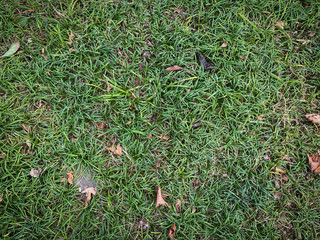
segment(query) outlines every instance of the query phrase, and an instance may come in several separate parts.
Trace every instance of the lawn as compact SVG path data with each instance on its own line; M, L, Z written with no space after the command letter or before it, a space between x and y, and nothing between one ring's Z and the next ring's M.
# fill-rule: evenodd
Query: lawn
M21 45L13 55L0 58L0 239L169 239L316 239L320 238L320 176L312 171L308 163L308 157L320 150L320 127L306 118L306 114L320 114L320 2L316 0L262 0L218 1L118 0L108 1L60 0L9 0L0 4L0 55L4 54L16 40ZM97 191L90 201L76 183L82 175L88 180L83 188L95 187ZM196 58L199 52L215 65L213 71L206 71ZM166 205L157 206L160 186ZM176 64L183 69L176 71L165 71Z

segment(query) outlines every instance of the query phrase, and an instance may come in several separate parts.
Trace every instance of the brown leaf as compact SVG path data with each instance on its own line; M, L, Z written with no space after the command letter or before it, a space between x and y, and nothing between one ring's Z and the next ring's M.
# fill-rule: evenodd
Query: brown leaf
M263 121L265 119L263 115L259 116L258 115L258 120L261 121Z
M161 166L160 162L157 161L156 163L156 167L159 168Z
M280 194L282 193L275 193L274 195L275 199L280 199L282 195Z
M166 68L166 71L173 71L182 70L183 68L179 66L175 65L172 67L170 67Z
M297 42L302 42L302 45L307 44L305 43L309 42L309 40L303 39L296 39Z
M177 199L177 201L175 205L177 213L178 212L180 212L181 206L181 200L179 199Z
M73 171L69 171L68 173L67 171L68 179L69 180L67 180L69 184L73 184L74 175Z
M28 127L29 126L27 126L23 124L22 123L22 127L29 133L30 131Z
M227 47L228 46L226 42L223 42L221 46L223 48Z
M41 54L45 61L49 60L48 59L45 53L45 49L43 47L41 53Z
M306 118L313 122L315 124L320 125L320 115L316 114L306 114L306 116L305 114Z
M2 202L3 198L2 200L3 194L3 192L0 196L0 202Z
M112 147L108 147L107 150L109 150L115 154L119 155L120 157L122 154L122 148L119 143L116 147L117 148Z
M285 174L287 172L281 169L282 168L275 167L275 171L281 174Z
M168 234L168 235L170 239L174 239L174 237L176 230L176 225L173 223L169 229Z
M26 140L26 145L30 148L31 148L31 144L29 139Z
M106 122L95 122L95 124L96 124L98 128L102 129L106 127Z
M277 28L284 29L284 23L283 22L279 20L280 21L277 21L275 25Z
M72 42L74 38L73 32L71 30L71 33L69 35L69 41L68 42L71 47L72 43Z
M169 136L163 135L165 136L161 135L157 137L163 140L168 140L169 138Z
M90 201L91 201L92 195L92 194L95 195L97 190L97 189L93 187L89 187L87 188L80 193L82 193L86 194L85 205L87 206Z
M243 61L244 60L249 57L247 56L242 56L240 57Z
M316 36L314 35L317 33L313 32L307 35L310 37Z
M43 169L40 168L36 169L31 169L30 173L30 177L31 176L36 178L39 177L40 174L42 170Z
M307 155L308 157L308 161L311 168L314 173L319 173L320 171L320 153L318 152L316 153L311 156Z
M169 207L169 204L164 201L161 191L161 189L162 188L158 187L157 195L156 206L157 207L161 205Z
M191 129L195 129L199 127L201 123L201 121L200 121L193 123L191 127Z

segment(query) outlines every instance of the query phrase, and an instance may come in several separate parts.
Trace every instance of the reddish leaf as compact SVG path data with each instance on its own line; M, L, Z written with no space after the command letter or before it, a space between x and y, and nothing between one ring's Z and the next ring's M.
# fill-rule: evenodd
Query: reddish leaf
M174 237L176 230L176 225L174 224L173 223L169 229L168 234L168 235L170 239L174 239Z
M182 70L183 68L179 66L175 65L172 67L170 67L166 68L166 71L173 71Z

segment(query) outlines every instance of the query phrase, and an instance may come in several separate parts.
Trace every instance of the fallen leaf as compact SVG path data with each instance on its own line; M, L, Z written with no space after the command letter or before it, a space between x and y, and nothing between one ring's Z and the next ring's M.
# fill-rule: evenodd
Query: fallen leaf
M200 121L193 123L191 127L191 129L195 129L199 127L201 123L201 121Z
M157 196L156 204L156 208L161 205L169 207L169 204L164 201L161 191L161 189L162 188L158 187Z
M320 125L320 115L316 114L307 114L304 116L315 124Z
M243 61L244 60L249 57L247 56L242 56L240 57Z
M170 239L174 239L174 237L176 230L176 225L174 224L173 223L169 229L168 234L168 235Z
M173 71L182 70L183 68L179 66L175 65L172 67L170 67L166 68L166 71Z
M223 42L221 46L223 48L227 47L228 46L226 42Z
M13 42L10 47L8 51L3 55L1 56L4 57L8 57L12 55L18 50L20 46L20 42L17 40Z
M72 42L74 38L73 32L71 30L71 33L69 35L69 41L68 42L71 47L72 43Z
M275 167L275 171L281 174L285 174L287 172L281 169L282 168Z
M44 58L45 61L49 60L48 59L45 53L45 49L43 47L41 53L43 58Z
M274 196L276 199L280 199L281 197L281 193L275 193Z
M92 194L95 195L97 190L97 189L93 187L89 187L87 188L80 193L82 193L86 194L85 204L88 205L88 204L91 200L92 196Z
M312 171L315 173L319 173L320 171L320 153L318 152L316 153L311 156L307 155L308 157L308 161Z
M0 196L0 202L2 202L3 198L2 200L3 194L3 192Z
M150 134L149 133L148 138L152 138L152 136L154 135Z
M119 143L116 147L117 148L112 147L108 147L107 150L109 150L115 154L119 155L120 157L122 154L122 148Z
M30 131L28 127L29 126L27 126L23 124L22 123L22 127L29 133Z
M283 176L282 175L281 180L286 181L288 181L289 180L287 176Z
M259 116L258 115L258 120L261 121L263 121L265 119L263 115Z
M138 66L139 70L142 71L144 67L144 64L142 63L141 62Z
M310 41L311 40L300 39L296 39L297 42L302 42L302 46L303 45Z
M163 135L165 136L161 135L157 137L164 140L168 140L169 138L169 136Z
M129 125L133 122L129 120L126 124L127 125Z
M67 180L69 184L73 184L74 175L73 171L69 171L68 173L67 171L68 179Z
M177 213L178 212L180 212L181 206L181 200L179 199L177 199L177 201L175 205Z
M150 58L151 56L150 52L148 51L144 51L143 56L145 58Z
M43 169L39 168L37 169L31 169L30 174L31 176L36 178L39 177L40 174L42 170Z
M315 36L316 33L314 32L312 33L311 33L307 36L311 37Z
M201 53L197 52L199 53L196 53L197 59L200 65L203 66L204 70L204 71L208 71L209 72L213 70L214 70L215 67L214 66L209 59L207 62L205 55L204 57Z
M156 166L158 169L161 165L160 162L156 162Z
M284 29L284 23L283 22L279 20L279 21L276 22L275 26L281 29Z
M96 124L98 128L102 129L106 127L106 122L95 122L95 124Z
M31 148L31 144L29 139L26 140L26 145L30 148Z

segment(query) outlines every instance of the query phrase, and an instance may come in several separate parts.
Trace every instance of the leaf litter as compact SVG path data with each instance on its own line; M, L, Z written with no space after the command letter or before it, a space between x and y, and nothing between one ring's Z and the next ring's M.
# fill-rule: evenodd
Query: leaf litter
M309 120L313 122L315 124L320 126L320 115L318 114L306 114L305 117Z
M308 157L308 161L312 171L315 173L319 173L320 171L320 153L318 152L316 153L311 156L307 155Z
M168 234L168 235L170 239L174 239L174 237L176 230L176 225L173 223L169 229Z
M120 144L119 144L115 147L109 147L106 149L117 155L122 156L122 148Z
M156 204L156 208L159 206L165 206L169 207L169 204L166 202L165 201L163 198L163 196L161 192L161 188L159 187L158 186L157 197Z
M166 68L166 71L173 71L182 70L183 68L177 65L174 65L174 66Z
M91 200L92 199L92 195L95 195L97 191L97 188L93 187L89 187L85 189L80 193L86 194L85 205L87 206Z
M68 179L67 180L69 184L73 184L74 174L74 172L73 171L69 171L68 173L67 171Z
M30 173L30 177L31 176L35 178L39 177L39 176L42 171L42 169L40 168L36 169L31 169Z

